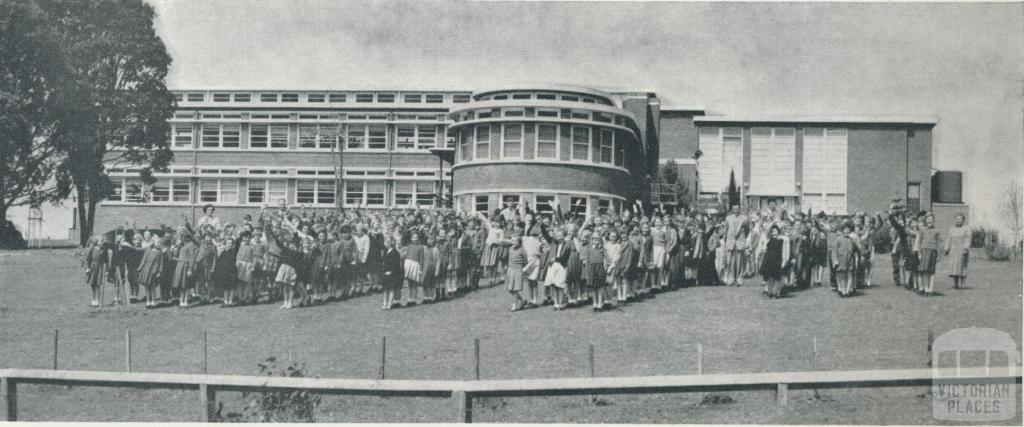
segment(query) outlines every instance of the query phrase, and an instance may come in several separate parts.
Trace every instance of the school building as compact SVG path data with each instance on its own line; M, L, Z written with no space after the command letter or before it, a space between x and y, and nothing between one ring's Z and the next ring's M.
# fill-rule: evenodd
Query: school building
M937 121L929 118L871 117L734 117L710 112L702 107L664 107L655 93L646 91L610 92L578 86L534 85L472 91L412 90L378 91L246 90L178 90L170 138L174 163L149 186L139 179L137 167L111 166L109 172L116 189L98 210L96 231L110 230L132 217L140 226L173 225L200 215L202 205L214 204L223 220L237 222L264 204L306 205L313 209L356 208L375 209L448 206L467 211L492 211L509 203L525 202L539 212L591 213L628 206L634 203L685 202L678 197L665 198L664 185L653 185L668 162L674 163L687 192L681 196L687 203L722 209L731 177L744 204L761 207L771 202L835 214L886 209L895 194L922 210L932 208L932 131ZM73 219L69 236L77 236Z

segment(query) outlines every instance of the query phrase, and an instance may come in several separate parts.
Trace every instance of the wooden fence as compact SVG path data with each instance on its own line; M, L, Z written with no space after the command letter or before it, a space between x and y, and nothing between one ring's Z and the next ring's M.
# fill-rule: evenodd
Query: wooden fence
M937 374L946 382L954 378L956 382L1021 383L1020 368L1013 369L1009 375L991 374L982 367L955 371L926 369L853 371L820 371L740 374L551 379L460 381L336 379L119 372L0 369L0 389L4 394L6 421L17 421L18 384L37 384L118 387L153 389L181 389L198 391L196 403L199 420L208 421L216 409L216 393L220 391L263 391L306 390L317 393L336 395L427 397L450 399L452 410L452 419L431 421L471 422L474 398L617 394L653 394L660 393L761 390L774 392L778 405L787 405L787 391L794 389L843 388L931 385Z

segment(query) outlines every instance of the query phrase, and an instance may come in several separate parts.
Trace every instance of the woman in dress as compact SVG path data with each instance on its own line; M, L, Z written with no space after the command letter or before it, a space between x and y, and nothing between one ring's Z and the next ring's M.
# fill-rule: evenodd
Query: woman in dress
M971 234L970 230L965 224L965 216L962 214L957 214L955 218L955 224L949 230L945 244L944 251L945 255L952 255L949 261L949 276L953 278L954 284L954 289L959 289L965 285L967 276L967 271L969 255Z
M934 216L930 213L925 216L923 224L918 233L916 247L919 259L918 264L918 279L920 283L921 293L926 296L933 296L934 275L936 266L938 261L938 251L943 244L940 232L934 228Z

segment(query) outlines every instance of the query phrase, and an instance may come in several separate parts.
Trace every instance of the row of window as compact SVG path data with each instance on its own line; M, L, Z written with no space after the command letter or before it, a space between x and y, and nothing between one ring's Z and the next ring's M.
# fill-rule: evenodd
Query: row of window
M596 111L572 109L521 107L506 107L504 108L491 108L462 111L454 116L453 121L458 122L481 119L487 119L503 117L516 118L541 118L584 120L606 123L613 123L620 126L625 126L628 122L626 116Z
M337 141L344 140L345 146L350 149L361 149L384 150L388 148L387 125L348 125L343 132L336 125L323 125L311 124L296 126L297 149L332 149ZM439 136L444 132L435 125L397 125L394 148L401 150L424 150L438 146ZM199 148L214 149L241 149L241 125L233 124L204 124L198 128L200 139ZM249 127L248 149L288 149L289 125L254 124ZM172 125L171 146L177 149L193 149L195 128L190 125Z
M438 114L434 113L426 114L394 113L378 112L306 114L294 113L251 113L247 112L221 113L198 112L192 111L179 111L174 114L175 119L211 120L272 121L284 120L304 122L313 121L358 121L362 120L375 121L427 121L448 122L448 114Z
M843 128L803 128L803 151L798 154L796 148L796 129L791 127L770 128L766 127L751 128L750 167L750 181L748 191L755 194L790 193L795 192L796 160L798 155L802 156L802 191L816 193L846 193L848 131ZM701 192L721 192L727 186L732 174L739 186L744 175L743 127L702 127L699 132L698 143L703 154L699 162Z
M514 100L528 100L532 99L543 100L560 100L570 102L578 102L607 105L613 105L611 101L605 98L574 94L559 94L548 92L530 92L517 91L513 92L503 92L489 95L481 96L478 101L505 100L511 99Z
M209 99L213 102L251 102L255 100L266 103L298 103L302 97L308 103L343 103L351 100L357 103L393 103L399 101L406 103L416 103L439 104L444 103L446 95L441 93L404 93L400 95L392 92L376 93L310 93L306 94L294 93L261 93L257 94L249 93L213 92ZM207 101L207 94L202 92L174 92L176 101L201 102ZM451 94L452 103L465 103L470 101L470 94Z
M563 211L563 214L567 213L571 215L587 215L589 211L589 197L581 196L537 193L524 199L521 194L502 194L498 195L501 202L499 206L491 206L490 201L491 196L487 194L477 194L469 196L464 196L464 200L471 200L472 205L462 208L466 210L471 209L472 212L490 213L497 209L503 209L509 207L515 209L520 202L528 203L533 211L541 215L551 215L555 214L560 203L567 197L568 211ZM595 210L600 214L604 214L613 208L618 211L622 206L622 201L618 199L604 198L596 198Z
M534 148L533 157L537 159L558 159L563 139L570 144L569 160L609 164L619 167L624 167L625 153L625 141L617 140L613 131L607 128L583 126L567 126L539 123L509 123L498 125L480 125L463 128L460 133L457 162L484 161L498 158L505 159L523 159L525 154L524 133L534 136Z
M293 197L289 199L289 187L286 179L267 179L247 178L244 190L238 178L204 178L198 180L196 191L196 203L259 205L266 203L277 204L279 200L294 200L297 205L334 206L338 197L336 181L332 179L297 179ZM166 177L158 179L154 184L147 186L137 177L114 178L115 188L107 200L113 202L152 203L191 203L193 188L192 181L187 177ZM436 195L436 181L418 180L396 180L391 183L392 207L420 206L425 207L434 205ZM385 180L346 180L342 197L345 204L351 206L364 205L383 208L388 186ZM447 192L448 183L443 185Z

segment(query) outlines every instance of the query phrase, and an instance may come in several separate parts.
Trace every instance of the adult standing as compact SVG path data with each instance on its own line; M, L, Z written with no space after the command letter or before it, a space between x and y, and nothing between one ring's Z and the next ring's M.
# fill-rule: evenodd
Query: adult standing
M962 214L957 214L955 218L955 224L949 230L945 244L944 251L946 255L953 255L949 260L949 276L953 278L955 290L960 288L966 283L970 244L971 232L965 224L965 216Z
M744 246L742 240L745 220L740 214L739 205L733 205L729 213L725 219L725 240L724 247L726 255L725 264L725 274L723 278L726 285L738 286L742 286L742 255L744 250Z

